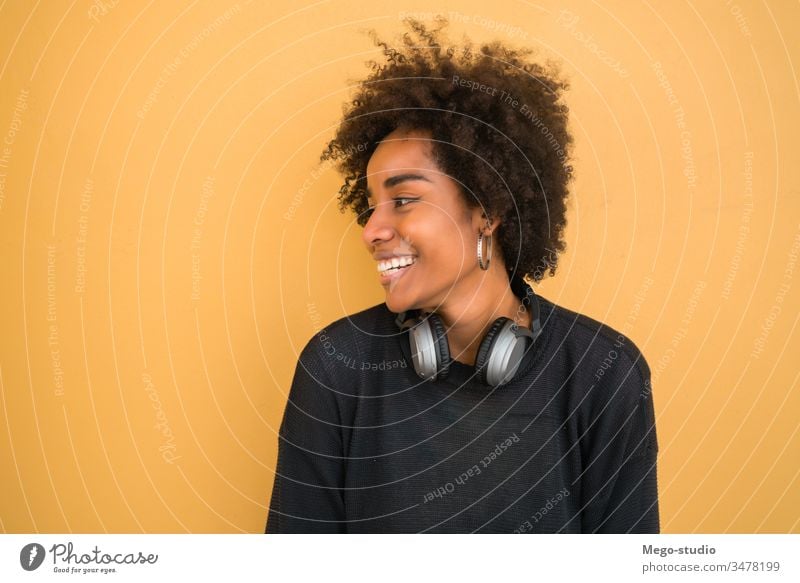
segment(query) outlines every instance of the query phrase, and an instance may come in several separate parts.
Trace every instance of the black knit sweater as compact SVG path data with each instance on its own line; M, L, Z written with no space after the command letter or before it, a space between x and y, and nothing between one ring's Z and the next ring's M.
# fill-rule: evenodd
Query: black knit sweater
M313 336L300 354L279 433L277 469L265 533L359 532L364 533L659 533L656 461L658 451L648 365L631 339L598 321L563 308L538 295L543 332L525 357L513 381L494 389L478 382L474 367L455 361L446 379L423 381L414 372L407 333L399 332L394 315L383 303L336 321Z

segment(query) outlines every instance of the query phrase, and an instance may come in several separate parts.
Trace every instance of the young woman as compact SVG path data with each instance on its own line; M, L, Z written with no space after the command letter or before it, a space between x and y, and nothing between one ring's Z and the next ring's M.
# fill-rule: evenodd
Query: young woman
M565 309L534 293L525 276L537 281L554 274L563 243L568 185L573 173L567 157L572 141L560 95L567 86L555 72L526 61L527 52L492 43L473 55L471 46L443 51L437 30L409 19L413 35L406 33L401 51L372 36L387 57L361 85L323 159L335 160L346 181L340 191L340 206L356 212L367 252L373 257L386 302L333 322L309 341L300 355L279 434L279 455L266 532L463 532L502 533L659 532L656 467L657 445L648 364L627 336L586 316Z

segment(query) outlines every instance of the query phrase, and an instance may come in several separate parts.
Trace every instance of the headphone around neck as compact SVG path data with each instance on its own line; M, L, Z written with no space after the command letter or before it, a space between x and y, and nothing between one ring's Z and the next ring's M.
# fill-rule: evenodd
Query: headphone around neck
M522 303L530 307L532 324L530 329L518 326L512 319L505 317L497 318L487 332L480 344L476 358L475 367L481 382L494 387L502 385L512 380L520 366L526 351L536 340L542 332L538 299L530 286L520 277L511 277L511 288L515 295L523 298ZM421 378L433 380L446 378L452 361L444 325L440 317L435 313L422 313L418 310L409 310L399 314L395 320L400 330L408 330L414 369Z

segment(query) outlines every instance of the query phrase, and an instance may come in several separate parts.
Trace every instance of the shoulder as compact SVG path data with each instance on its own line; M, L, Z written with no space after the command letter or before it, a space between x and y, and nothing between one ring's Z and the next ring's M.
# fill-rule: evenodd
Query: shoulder
M550 310L554 349L564 363L563 373L570 376L568 394L570 411L577 411L576 419L580 430L596 437L603 446L624 427L626 432L639 436L647 435L630 441L626 447L626 455L635 449L645 452L640 446L645 443L657 450L650 370L642 351L626 334L585 314L581 314L550 302Z
M307 339L299 358L301 362L314 362L323 367L330 374L336 374L348 369L353 369L352 362L364 357L365 353L374 350L396 335L397 328L394 322L396 315L389 310L385 303L380 303L354 313L336 319L319 328Z
M588 367L597 381L608 375L611 369L615 368L635 376L639 383L648 384L650 377L650 368L642 351L629 336L618 329L587 315L572 310L539 296L544 307L543 314L543 326L551 326L551 334L556 343L557 349L576 366Z
M338 318L318 328L306 341L298 356L291 388L288 400L291 404L288 429L292 427L293 417L299 410L317 420L323 420L329 423L339 423L352 418L353 397L359 396L359 377L360 363L365 357L365 347L380 328L386 326L392 315L385 304L379 304L353 314Z
M354 313L344 316L329 323L326 328L335 334L340 334L346 331L350 333L354 331L361 331L364 333L378 333L386 329L388 325L393 325L396 315L388 309L385 303L382 302Z
M360 336L373 336L395 330L394 323L395 314L390 311L384 302L336 319L319 328L306 342L307 347L324 338L332 342L338 342L343 345L353 343Z

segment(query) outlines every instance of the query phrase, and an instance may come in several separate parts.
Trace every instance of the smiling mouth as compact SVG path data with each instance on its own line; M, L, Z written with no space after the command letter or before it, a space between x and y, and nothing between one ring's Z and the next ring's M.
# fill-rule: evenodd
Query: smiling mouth
M416 263L416 257L407 256L409 257L397 258L379 262L377 268L380 276L390 276L402 272Z

